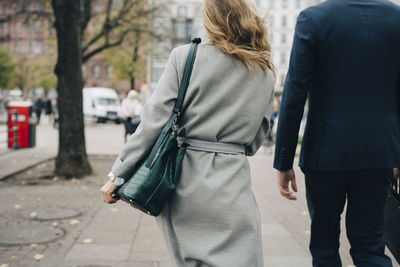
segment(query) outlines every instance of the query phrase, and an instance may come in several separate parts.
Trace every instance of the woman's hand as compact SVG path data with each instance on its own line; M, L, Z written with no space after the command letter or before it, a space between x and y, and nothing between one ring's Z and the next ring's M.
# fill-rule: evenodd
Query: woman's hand
M119 199L113 198L112 195L118 188L118 186L114 184L115 183L111 180L110 180L100 189L102 196L104 202L110 204L116 203Z

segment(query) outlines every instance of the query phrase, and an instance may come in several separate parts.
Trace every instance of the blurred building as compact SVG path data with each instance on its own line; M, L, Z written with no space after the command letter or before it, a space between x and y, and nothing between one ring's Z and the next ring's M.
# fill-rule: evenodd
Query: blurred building
M56 32L52 24L53 18L47 18L35 15L23 15L22 9L34 14L43 12L52 13L51 6L44 6L43 1L37 0L33 0L29 2L23 8L20 1L0 1L0 45L6 46L12 55L18 59L49 59L55 62L57 54L56 47ZM98 54L85 63L82 68L85 87L93 87L98 86L119 89L124 91L130 88L129 82L117 81L113 78L113 68L107 62L106 58L102 55ZM95 15L104 11L106 2L101 0L92 0L93 4L92 9ZM16 17L16 13L22 13ZM88 29L94 28L89 25Z
M312 5L322 2L321 0L267 0L269 1L261 0L255 0L255 2L263 16L266 16L267 25L272 51L273 62L278 71L276 90L278 94L282 92L285 79L288 69L289 61L293 39L295 26L296 24L298 15L300 11Z
M189 43L193 37L205 37L202 21L202 0L152 0L154 5L158 5L158 12L154 14L152 24L155 34L159 39L157 40L153 39L149 44L147 79L153 87L158 81L168 60L169 55L173 48Z

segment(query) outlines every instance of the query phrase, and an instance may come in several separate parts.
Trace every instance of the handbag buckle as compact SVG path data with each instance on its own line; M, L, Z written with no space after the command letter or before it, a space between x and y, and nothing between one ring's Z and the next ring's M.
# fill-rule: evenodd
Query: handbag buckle
M177 115L174 120L173 125L177 125L178 121L179 118L181 113L179 112L178 111Z

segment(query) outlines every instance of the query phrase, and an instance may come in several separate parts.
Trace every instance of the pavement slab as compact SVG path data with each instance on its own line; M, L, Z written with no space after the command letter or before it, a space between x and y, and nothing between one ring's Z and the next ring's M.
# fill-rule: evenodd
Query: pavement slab
M130 266L137 267L144 266L173 267L154 218L141 213L122 202L112 205L105 205L101 200L99 189L106 179L106 177L123 142L123 128L116 125L88 125L87 130L89 151L96 152L90 159L94 173L83 179L66 180L61 178L53 179L38 179L34 176L47 176L53 167L46 162L33 169L25 170L26 165L19 164L18 174L0 183L0 233L6 231L6 225L41 225L48 227L64 229L66 234L61 238L42 244L38 243L9 247L0 247L0 266L5 263L10 267L35 267L39 266L60 267ZM288 201L279 195L276 183L276 173L272 166L272 148L263 149L254 157L250 158L253 188L260 210L262 222L262 235L265 266L272 267L311 267L311 257L308 251L308 244L310 236L310 221L305 198L304 176L298 168L295 169L299 190L297 201ZM42 133L41 138L46 137L51 141L38 140L39 152L44 155L46 151L55 154L56 142L49 139L57 137L57 132L43 124L39 129ZM29 162L30 154L26 151L12 156L13 151L4 152L0 150L0 169L3 174L4 167L19 162ZM343 229L341 240L342 247L340 251L344 267L353 266L348 252L349 246ZM37 217L43 217L43 210L47 211L48 221L40 221ZM74 217L69 217L67 210L75 210L78 214ZM107 144L102 148L98 143ZM120 134L121 140L114 138ZM65 214L58 209L65 209ZM400 267L395 262L393 267ZM17 162L12 163L11 158Z

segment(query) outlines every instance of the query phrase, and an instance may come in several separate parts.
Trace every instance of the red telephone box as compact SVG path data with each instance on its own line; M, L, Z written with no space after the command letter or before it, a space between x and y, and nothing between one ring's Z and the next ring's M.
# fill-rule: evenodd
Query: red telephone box
M8 148L27 148L35 146L35 135L36 125L30 121L32 114L32 103L27 101L13 101L8 104Z

